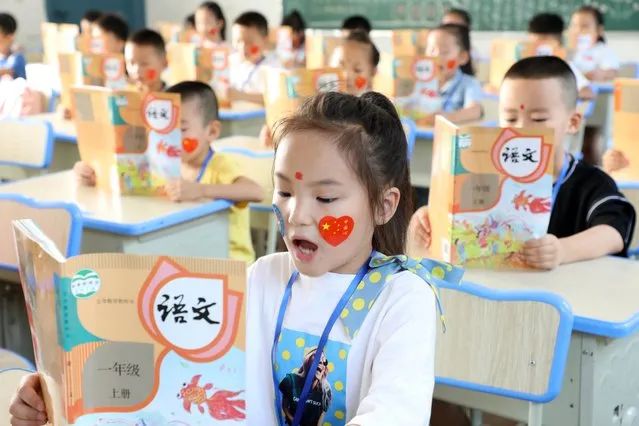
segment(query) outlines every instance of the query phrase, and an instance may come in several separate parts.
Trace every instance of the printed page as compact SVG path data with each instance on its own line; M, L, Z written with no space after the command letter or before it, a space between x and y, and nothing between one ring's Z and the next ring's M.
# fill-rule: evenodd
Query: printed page
M59 280L60 296L59 308L68 322L60 336L64 362L72 367L64 377L69 386L66 396L69 400L68 423L75 426L118 425L142 425L146 426L244 424L245 418L244 386L245 318L244 296L246 283L246 270L244 262L115 254L91 254L70 259L64 266Z
M66 425L65 421L67 408L65 374L66 365L63 361L62 352L58 339L59 332L64 320L59 314L56 281L61 264L66 260L52 241L44 235L34 222L30 220L13 221L14 238L18 256L20 277L27 307L37 369L41 373L43 392L47 409L47 415L54 425Z

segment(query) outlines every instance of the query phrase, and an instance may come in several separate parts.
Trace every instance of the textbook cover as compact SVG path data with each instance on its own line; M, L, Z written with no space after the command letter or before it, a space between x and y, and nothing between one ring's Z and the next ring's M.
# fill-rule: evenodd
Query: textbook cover
M73 113L77 131L78 147L82 161L88 164L95 170L98 187L112 191L118 191L123 194L146 195L161 195L168 179L181 177L181 163L182 137L179 124L181 104L179 94L167 93L150 93L146 94L132 90L113 90L89 86L72 88Z
M459 127L438 115L435 126L430 193L429 212L432 234L430 252L439 260L470 267L501 268L528 268L519 253L525 241L545 235L549 224L552 204L553 164L553 140L552 129L538 128L513 129L465 126Z
M230 51L228 47L222 46L211 48L200 47L192 43L172 43L167 46L170 65L168 71L170 84L176 84L183 81L199 81L208 84L214 89L218 102L219 108L229 108L231 103L227 96L227 92L230 85L230 67L229 63Z
M567 59L567 50L562 47L560 41L552 42L536 43L532 42L506 39L497 39L492 41L491 50L489 76L488 84L492 91L498 90L506 73L510 67L520 60L528 57L537 56L557 56L563 59Z
M621 151L628 160L629 166L611 174L618 181L639 181L639 148L637 145L637 124L639 121L639 79L618 78L614 82L613 136L613 145L614 149Z
M321 92L328 91L345 91L345 83L341 78L341 70L334 68L325 68L313 70L303 69L290 69L268 68L262 71L266 73L267 82L264 97L266 120L271 129L277 121L296 110L303 102L307 98Z
M45 22L41 24L41 31L43 51L43 62L47 64L56 64L58 60L58 54L63 53L71 53L75 52L76 48L77 39L79 35L79 27L74 24L61 24Z
M58 61L61 89L61 104L65 107L71 109L72 105L70 91L72 86L77 85L87 85L105 87L112 89L123 89L127 87L128 83L125 65L124 56L119 54L110 54L106 55L98 54L84 54L77 52L72 53L62 53L58 54Z
M37 368L42 378L41 382L49 420L55 426L148 426L245 425L245 306L246 264L241 261L118 254L91 254L65 259L53 242L30 220L12 221L19 264L19 272L28 312Z
M384 94L393 100L400 115L412 119L418 125L432 125L432 115L443 109L443 102L439 92L439 80L440 66L438 58L422 56L395 56L383 54L374 83L374 89Z
M329 33L322 30L307 30L305 34L306 64L306 68L310 70L320 69L328 67L339 67L339 58L336 54L336 49L342 44L342 37L340 31L333 31Z

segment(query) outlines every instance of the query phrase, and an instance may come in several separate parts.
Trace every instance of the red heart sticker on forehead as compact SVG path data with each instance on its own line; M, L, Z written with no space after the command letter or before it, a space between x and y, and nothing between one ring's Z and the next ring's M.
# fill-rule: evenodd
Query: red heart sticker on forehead
M336 247L345 241L352 232L354 225L353 219L349 216L344 216L337 218L330 216L326 216L320 220L318 227L321 236L329 245Z
M148 69L145 73L145 78L148 80L154 80L156 79L158 74L157 70L153 69Z
M199 145L199 141L196 139L188 138L184 138L182 141L182 146L185 152L190 153L194 152Z
M366 78L362 76L358 76L355 80L355 86L360 90L364 89L367 83L367 79Z
M260 51L259 47L255 45L253 45L249 47L249 53L252 55L257 55Z
M447 62L447 69L451 70L455 68L457 65L457 64L456 60L452 59Z

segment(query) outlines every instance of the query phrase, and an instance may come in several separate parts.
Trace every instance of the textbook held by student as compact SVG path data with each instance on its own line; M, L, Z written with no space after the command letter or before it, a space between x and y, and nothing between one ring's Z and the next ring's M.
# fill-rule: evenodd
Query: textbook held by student
M431 186L431 199L439 201L430 208L429 214L432 227L432 254L442 260L467 266L526 268L525 263L519 253L525 241L545 234L549 223L552 204L553 139L551 130L536 128L511 129L507 128L459 127L439 116L436 121Z
M246 275L245 264L239 261L114 254L91 254L65 259L52 241L30 220L13 221L21 280L28 310L37 368L39 372L48 419L55 425L87 426L114 424L166 425L171 424L193 425L203 421L207 424L233 423L243 425L245 418L245 319L245 299Z
M131 90L116 91L91 87L74 87L72 91L79 150L82 161L92 167L95 172L97 185L102 188L128 194L149 195L162 193L163 188L169 179L180 178L181 166L182 134L179 126L181 106L179 94L163 93L152 93L146 94Z

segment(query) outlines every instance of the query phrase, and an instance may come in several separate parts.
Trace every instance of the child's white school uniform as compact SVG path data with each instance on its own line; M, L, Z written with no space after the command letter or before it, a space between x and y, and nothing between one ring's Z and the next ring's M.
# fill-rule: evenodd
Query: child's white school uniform
M612 49L602 42L598 42L591 47L587 49L576 50L573 57L572 61L579 71L583 73L588 73L594 71L595 69L608 70L615 70L620 68L620 63L618 57Z
M394 424L428 426L434 383L434 352L438 323L437 288L424 281L433 277L446 277L447 281L460 281L462 271L449 265L427 260L418 262L405 256L389 257L375 255L370 263L371 267L330 332L321 363L326 374L319 386L310 392L304 408L303 425L329 424L336 426L352 423L362 426L384 426ZM292 287L292 295L283 322L282 332L276 348L275 379L273 375L271 356L279 310L287 284L295 268L289 253L279 253L261 258L249 269L247 304L247 382L246 397L248 426L276 425L276 388L285 409L298 401L304 379L299 373L310 350L315 349L328 319L356 275L328 273L320 277L299 276Z
M591 85L591 83L572 61L569 61L568 64L573 72L575 76L578 91L580 91L585 88Z
M254 94L264 94L266 86L266 78L262 70L267 67L274 68L281 68L281 64L278 59L276 54L271 53L267 54L256 64L241 59L238 53L233 53L229 59L229 64L231 72L230 84L234 89L244 92Z

